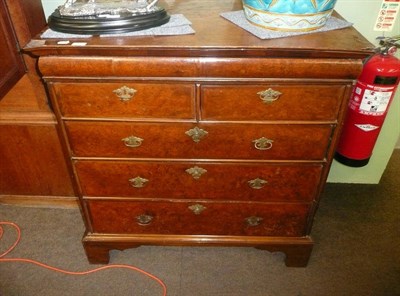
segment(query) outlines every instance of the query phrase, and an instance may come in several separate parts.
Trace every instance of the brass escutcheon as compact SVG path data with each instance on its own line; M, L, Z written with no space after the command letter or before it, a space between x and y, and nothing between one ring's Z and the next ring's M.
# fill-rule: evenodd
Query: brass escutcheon
M125 146L129 147L134 148L141 146L143 139L132 135L132 136L127 137L122 139L121 141L123 141L125 145Z
M130 88L126 86L123 86L117 89L113 90L113 94L114 93L119 97L121 101L128 101L132 99L137 91L136 89Z
M136 217L136 219L138 224L141 225L147 225L151 223L154 217L150 215L143 214Z
M248 226L254 227L260 225L263 220L263 218L255 216L250 216L252 217L245 218L245 221Z
M145 182L146 184L149 180L146 179L139 176L131 179L129 179L129 181L132 187L139 188L141 188L145 186Z
M258 178L256 178L256 179L248 181L249 186L254 189L260 189L262 188L267 184L269 183L265 180Z
M208 134L208 132L204 130L197 127L194 128L189 130L184 133L189 136L193 139L193 141L197 143L200 142L201 139Z
M190 168L186 170L187 173L191 175L194 179L198 179L204 174L208 171L200 167L196 166L191 168Z
M259 150L268 150L272 148L273 144L273 140L268 139L268 138L263 137L252 141L254 144L255 142L254 147Z
M261 91L257 93L262 101L267 104L269 104L279 99L279 98L282 94L281 92L273 90L274 89L268 88L267 90Z
M188 209L189 209L196 215L198 215L202 213L206 208L206 207L200 204L195 204L188 207Z

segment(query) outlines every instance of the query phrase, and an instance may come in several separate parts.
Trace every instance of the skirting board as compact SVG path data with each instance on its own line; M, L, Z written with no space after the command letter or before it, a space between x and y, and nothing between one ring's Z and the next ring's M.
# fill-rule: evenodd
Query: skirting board
M66 197L56 196L36 196L14 195L0 195L0 204L9 205L23 206L30 207L56 208L78 208L78 201L77 197L70 196Z

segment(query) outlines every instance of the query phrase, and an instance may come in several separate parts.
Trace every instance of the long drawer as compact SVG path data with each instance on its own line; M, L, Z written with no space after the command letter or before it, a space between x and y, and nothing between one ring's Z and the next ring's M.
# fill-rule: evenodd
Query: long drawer
M99 161L76 161L75 166L84 196L166 198L191 199L243 200L254 201L312 201L316 195L323 165L315 164L254 164L222 163L208 162L204 163L188 162L163 162Z
M183 119L190 119L195 118L195 88L193 83L140 83L127 82L113 83L64 83L49 83L50 87L54 91L61 114L65 117L108 118L160 118Z
M305 82L301 84L293 84L273 83L242 85L203 85L201 88L201 118L204 120L234 120L242 121L257 120L261 121L268 120L321 120L336 121L342 99L346 89L346 85L330 85L312 84Z
M134 123L112 122L94 122L69 121L65 123L73 155L80 157L101 157L176 158L215 159L255 159L278 160L324 160L332 131L332 125L314 125L300 124L296 125L282 124L225 124L217 123L213 124L171 123Z
M246 203L198 202L194 203L190 202L148 201L122 201L92 200L86 201L91 219L91 223L94 233L155 234L194 235L232 235L255 236L304 236L310 204L300 203Z

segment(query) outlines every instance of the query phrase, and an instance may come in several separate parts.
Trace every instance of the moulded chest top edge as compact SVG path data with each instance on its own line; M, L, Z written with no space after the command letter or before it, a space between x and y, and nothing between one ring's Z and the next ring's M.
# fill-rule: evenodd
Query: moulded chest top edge
M237 46L185 46L160 44L142 45L134 44L133 37L117 38L101 42L95 42L101 37L94 37L82 40L77 39L69 40L71 44L65 45L56 44L61 39L32 39L23 49L24 52L37 57L44 56L110 56L165 57L217 57L235 58L239 57L244 58L324 58L351 59L364 59L374 53L368 48L351 48L336 49L330 48L268 47L269 40L265 40L265 46L253 47L244 45L239 47ZM80 46L72 46L74 42L84 43L86 45ZM121 40L126 42L117 42Z

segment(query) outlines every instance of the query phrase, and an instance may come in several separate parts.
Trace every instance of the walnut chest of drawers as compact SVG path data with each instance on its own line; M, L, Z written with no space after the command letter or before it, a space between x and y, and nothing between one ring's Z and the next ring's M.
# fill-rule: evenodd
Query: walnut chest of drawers
M32 41L26 49L39 57L39 69L47 85L53 108L58 119L66 156L69 160L86 227L83 243L90 263L105 263L109 261L109 250L130 248L142 245L248 246L285 253L287 266L306 266L312 249L311 228L321 192L324 186L352 86L362 67L362 59L369 54L363 49L370 44L352 28L274 40L260 40L220 17L221 12L241 9L240 1L191 1L160 2L171 13L183 13L193 24L195 35L154 37L121 37L103 38L96 36L84 40L88 45L80 47L58 44L58 40L40 38Z

